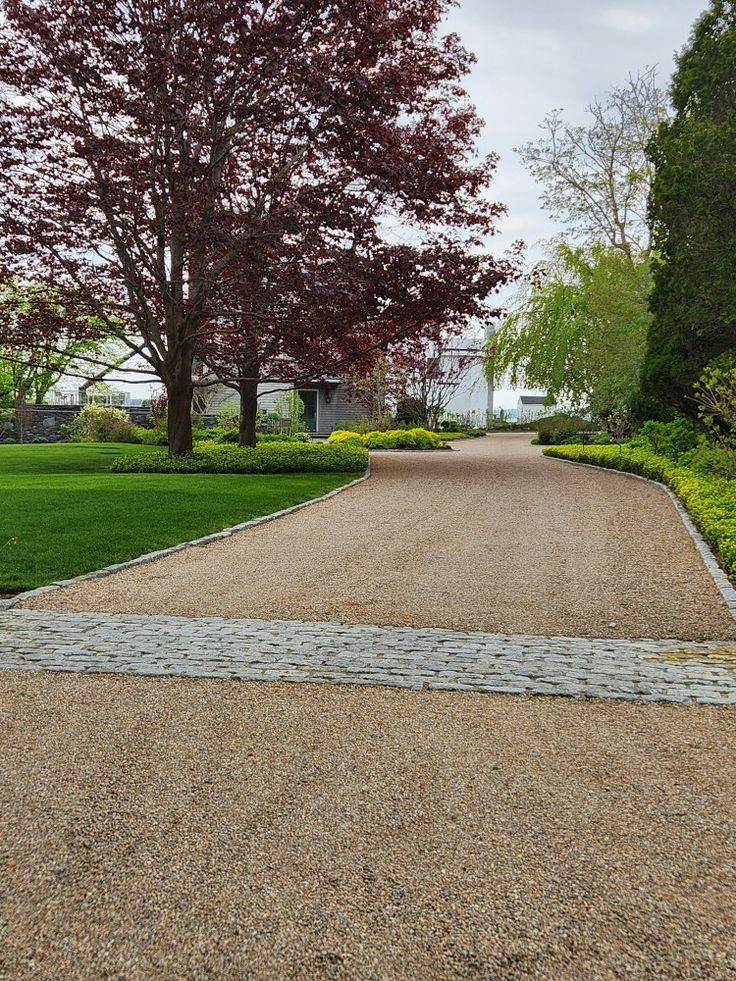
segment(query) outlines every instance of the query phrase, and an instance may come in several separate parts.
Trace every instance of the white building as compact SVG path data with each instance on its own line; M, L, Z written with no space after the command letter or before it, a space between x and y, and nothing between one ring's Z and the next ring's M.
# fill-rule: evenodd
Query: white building
M457 341L443 357L447 358L472 359L446 406L444 411L445 415L462 417L463 421L475 426L483 428L491 424L494 412L494 388L486 373L486 362L483 356L483 350L491 331L490 327L481 335L467 335Z
M556 405L546 405L547 395L528 395L519 397L517 405L517 421L520 423L527 423L546 416L553 415L556 411Z

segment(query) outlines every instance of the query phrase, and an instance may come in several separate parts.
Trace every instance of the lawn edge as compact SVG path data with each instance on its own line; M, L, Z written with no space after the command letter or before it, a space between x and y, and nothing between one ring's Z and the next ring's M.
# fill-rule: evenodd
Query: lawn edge
M589 468L639 480L660 488L668 496L693 542L700 557L732 617L736 622L736 589L727 575L720 565L712 549L695 525L687 510L674 492L664 483L630 472L550 455L544 458L573 466Z
M187 549L206 545L230 537L234 534L287 516L310 506L326 501L339 494L368 480L371 475L370 462L365 473L361 476L322 495L281 510L250 520L198 538L139 556L121 563L117 563L65 580L61 580L20 593L15 596L0 601L0 611L8 610L23 602L82 582L105 577L126 569L149 563Z

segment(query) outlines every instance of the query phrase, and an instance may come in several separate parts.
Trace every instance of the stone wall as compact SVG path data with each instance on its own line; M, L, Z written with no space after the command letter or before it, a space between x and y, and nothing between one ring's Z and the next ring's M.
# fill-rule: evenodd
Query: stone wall
M45 405L41 406L30 406L22 411L26 416L25 441L30 442L37 437L43 437L50 442L57 442L67 439L62 430L62 426L71 424L81 410L82 406L54 405ZM151 427L149 408L131 407L122 407L135 425ZM0 439L9 438L18 439L17 413L14 413L7 424L4 419L0 419Z

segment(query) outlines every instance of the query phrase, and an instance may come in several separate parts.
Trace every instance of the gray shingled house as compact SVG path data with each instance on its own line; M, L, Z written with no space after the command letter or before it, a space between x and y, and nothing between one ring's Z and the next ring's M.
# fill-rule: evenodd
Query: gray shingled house
M366 407L357 401L351 394L351 387L345 378L333 376L302 385L296 388L304 403L305 411L304 421L306 430L317 436L326 437L332 432L336 424L358 418L367 414ZM259 385L258 406L267 412L273 410L280 392L293 390L293 386L287 383L271 382L264 382ZM213 387L207 398L207 412L215 414L220 409L229 403L237 403L238 397L234 390L223 385Z

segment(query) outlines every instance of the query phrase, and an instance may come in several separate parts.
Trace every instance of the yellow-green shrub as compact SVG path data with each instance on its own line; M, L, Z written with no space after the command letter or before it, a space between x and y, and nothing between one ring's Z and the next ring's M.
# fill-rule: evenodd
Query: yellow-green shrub
M203 442L196 445L191 455L172 457L164 452L140 453L118 457L111 466L112 471L118 473L221 473L238 474L317 473L325 472L346 473L364 472L368 465L368 453L362 446L350 444L329 446L319 443L282 442L260 443L253 448L210 442Z
M409 430L402 430L376 431L362 434L345 431L335 431L329 436L328 443L353 443L364 446L370 449L400 449L405 448L428 449L437 448L440 444L440 438L437 434L422 428L416 428Z
M335 430L330 435L328 439L328 444L355 443L358 445L362 445L362 438L361 434L355 432L343 430Z

